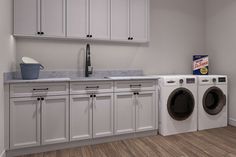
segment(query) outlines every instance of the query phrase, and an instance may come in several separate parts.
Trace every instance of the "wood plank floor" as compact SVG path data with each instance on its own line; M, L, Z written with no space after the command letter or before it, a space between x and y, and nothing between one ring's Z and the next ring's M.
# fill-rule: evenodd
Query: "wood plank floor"
M161 135L139 138L135 139L131 139L108 143L69 149L55 151L23 156L21 157L236 157L236 127L229 127L189 133L182 134L165 137L159 136Z

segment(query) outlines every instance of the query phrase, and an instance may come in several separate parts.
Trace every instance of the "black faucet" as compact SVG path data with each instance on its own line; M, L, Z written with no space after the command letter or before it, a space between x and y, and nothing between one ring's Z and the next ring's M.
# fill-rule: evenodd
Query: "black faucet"
M85 77L89 77L90 74L91 76L93 69L91 65L90 49L90 45L88 43L86 46L86 56L85 71Z

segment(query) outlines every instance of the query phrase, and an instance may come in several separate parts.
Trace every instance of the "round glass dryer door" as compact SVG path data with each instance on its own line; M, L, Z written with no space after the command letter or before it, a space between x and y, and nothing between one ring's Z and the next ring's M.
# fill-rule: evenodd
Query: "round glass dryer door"
M217 87L212 87L208 89L204 94L202 102L204 110L209 114L212 115L216 115L221 112L223 108L226 104L226 97L221 89Z
M168 99L167 106L169 115L174 119L180 121L185 120L192 115L195 105L194 97L191 91L185 88L177 88L177 89L173 91L170 95Z

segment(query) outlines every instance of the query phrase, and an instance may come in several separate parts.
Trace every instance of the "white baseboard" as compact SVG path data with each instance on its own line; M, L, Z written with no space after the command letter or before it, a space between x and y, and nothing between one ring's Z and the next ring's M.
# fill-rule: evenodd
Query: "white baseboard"
M0 155L0 157L6 157L5 151L3 151Z
M236 119L229 118L231 119L229 119L229 123L231 126L235 126L236 128Z

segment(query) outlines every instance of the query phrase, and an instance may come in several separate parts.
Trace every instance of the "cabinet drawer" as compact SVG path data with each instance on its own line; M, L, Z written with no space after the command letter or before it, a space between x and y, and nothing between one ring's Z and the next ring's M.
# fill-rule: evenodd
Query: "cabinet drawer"
M122 92L139 91L152 91L156 89L156 80L138 80L136 81L116 81L115 84L115 92Z
M70 93L73 94L78 94L95 93L104 93L113 92L113 82L111 81L107 82L79 82L71 83L70 88Z
M69 94L69 83L64 82L62 83L29 83L15 84L11 84L10 87L10 97L21 97L38 96L46 96L61 95L65 95Z

